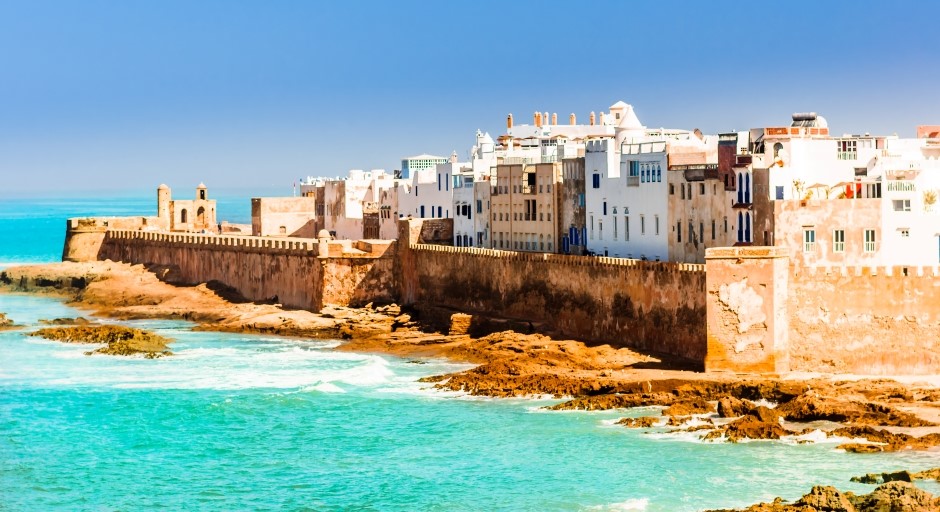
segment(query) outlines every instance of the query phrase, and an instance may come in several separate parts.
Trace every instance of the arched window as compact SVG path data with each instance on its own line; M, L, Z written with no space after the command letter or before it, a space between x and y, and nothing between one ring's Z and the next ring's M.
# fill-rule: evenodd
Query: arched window
M186 209L182 209L180 215L180 222L184 224L188 222L188 213Z
M199 227L204 227L206 222L205 219L205 208L200 206L197 210L197 217L196 222Z
M744 190L745 188L744 195L745 203L751 203L750 179L750 172L744 174Z
M737 241L739 242L743 242L743 234L744 236L743 227L744 220L743 215L740 211L738 214L738 218Z
M661 182L661 169L659 164L657 164L656 169L656 180L657 182Z
M739 173L738 175L738 179L737 196L737 200L739 204L744 203L743 190L742 183L743 177L743 173Z
M773 149L773 153L774 159L778 157L780 152L783 148L783 147L782 143L777 142L779 143L774 144Z
M751 217L749 211L745 217L745 225L744 242L752 242L751 235Z

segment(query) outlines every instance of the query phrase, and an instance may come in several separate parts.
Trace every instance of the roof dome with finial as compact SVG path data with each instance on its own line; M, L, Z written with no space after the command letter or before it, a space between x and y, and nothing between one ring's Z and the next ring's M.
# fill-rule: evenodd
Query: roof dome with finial
M158 186L158 190L167 190L170 188L165 184L161 184Z
M207 188L205 184L201 182L198 186L197 188Z

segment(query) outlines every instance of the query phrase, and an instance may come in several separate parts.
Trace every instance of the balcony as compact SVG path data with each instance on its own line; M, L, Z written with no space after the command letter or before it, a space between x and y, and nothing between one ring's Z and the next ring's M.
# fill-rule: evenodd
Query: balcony
M536 186L534 185L523 185L521 191L522 194L535 194L536 192Z
M638 176L627 176L626 181L626 185L629 187L638 187L640 183L640 177Z

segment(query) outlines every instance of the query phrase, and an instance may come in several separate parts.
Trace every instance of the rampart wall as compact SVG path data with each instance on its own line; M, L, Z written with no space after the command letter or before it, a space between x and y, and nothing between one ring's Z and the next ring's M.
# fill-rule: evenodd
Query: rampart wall
M781 373L794 370L887 374L936 373L940 367L940 267L803 267L791 264L785 247L714 248L706 252L707 265L648 262L615 258L570 256L435 245L422 242L449 236L451 224L442 220L404 220L399 223L399 241L340 241L148 232L149 218L137 217L125 221L109 219L71 219L62 258L77 260L111 260L175 268L181 283L218 281L234 288L251 301L275 299L286 306L319 311L325 304L358 306L370 302L429 304L471 313L516 319L571 338L681 357L712 370Z
M932 374L940 370L940 267L792 267L788 291L788 305L791 369L846 372L862 374Z
M172 267L178 272L178 280L187 283L220 282L236 289L249 300L275 300L289 307L318 310L326 304L359 305L374 300L393 300L397 290L393 278L392 252L387 245L375 253L364 251L337 243L320 242L314 239L273 239L257 237L156 233L126 230L108 230L96 259Z
M419 244L411 244L407 250L410 262L404 269L403 281L415 302L448 306L462 311L496 314L539 323L561 334L596 343L601 343L676 356L700 363L705 357L705 265L660 263L612 258L584 257Z

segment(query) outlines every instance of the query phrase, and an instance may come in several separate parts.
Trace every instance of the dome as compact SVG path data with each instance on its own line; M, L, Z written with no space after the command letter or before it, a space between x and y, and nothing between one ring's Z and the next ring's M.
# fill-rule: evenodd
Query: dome
M161 184L158 186L158 190L169 190L169 187L165 184Z
M198 186L197 188L207 188L205 184L201 182Z
M318 232L317 237L319 239L332 239L331 235L329 231L325 229L322 229Z

